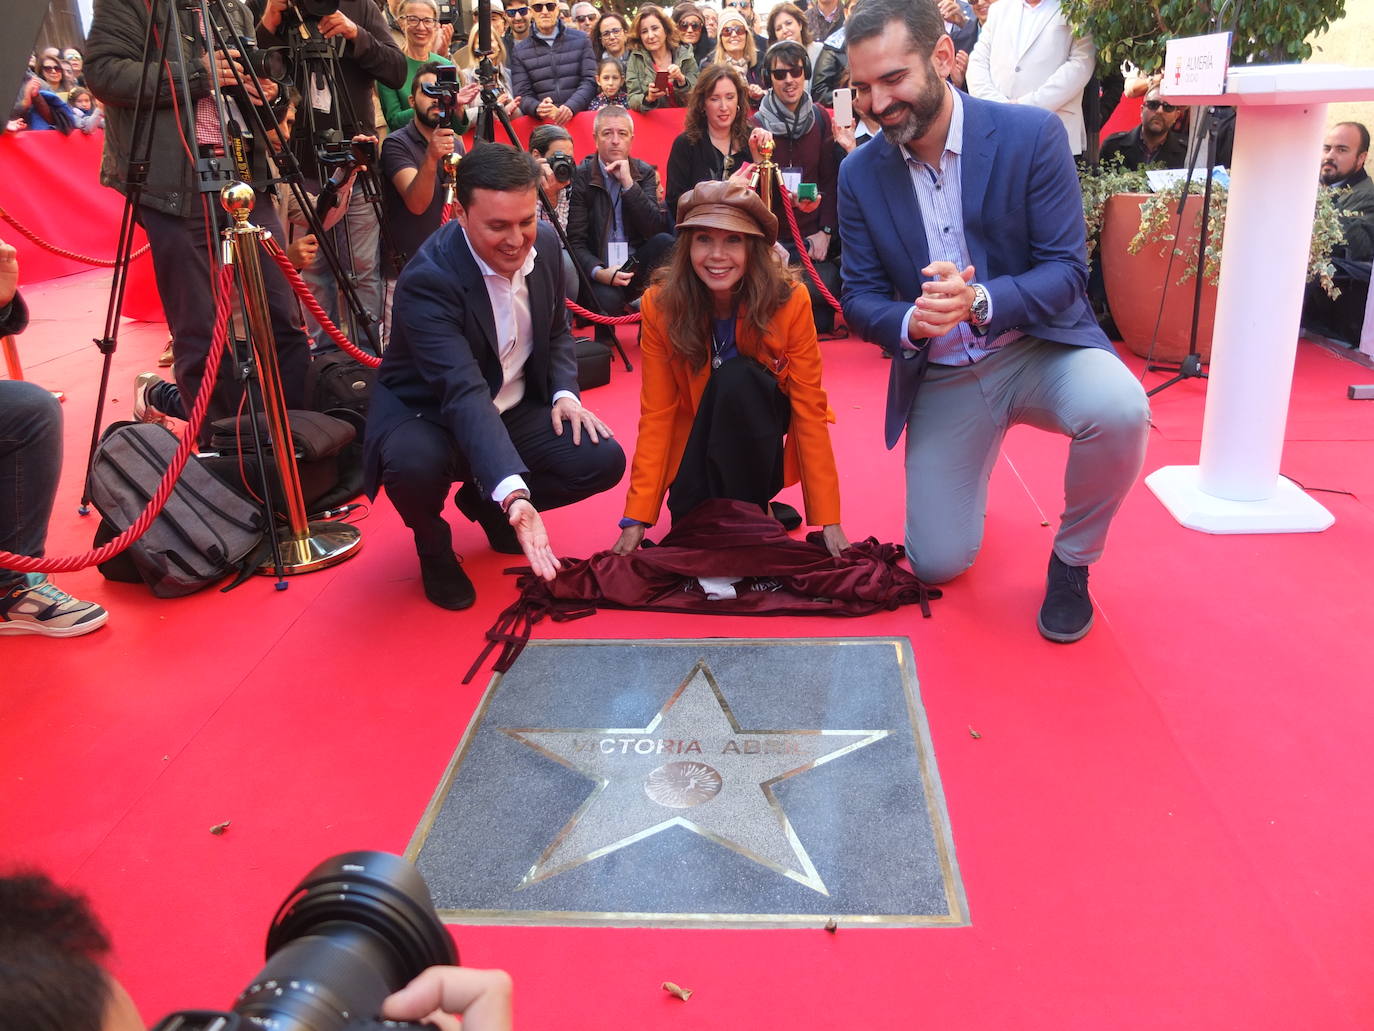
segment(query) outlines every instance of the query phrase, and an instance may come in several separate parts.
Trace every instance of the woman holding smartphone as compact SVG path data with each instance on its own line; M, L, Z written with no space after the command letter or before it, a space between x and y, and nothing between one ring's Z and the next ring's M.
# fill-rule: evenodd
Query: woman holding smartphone
M662 9L647 3L639 9L631 28L631 36L634 42L626 62L626 89L631 110L642 112L660 107L683 107L698 75L697 63L690 47L678 43L675 23Z
M821 381L821 357L807 292L772 252L779 224L754 191L739 181L704 181L680 198L675 249L643 297L641 414L621 532L612 550L624 556L639 547L648 527L658 522L665 497L672 520L679 520L707 499L726 498L756 504L783 522L787 508L771 501L783 486L800 481L809 523L821 526L826 550L837 557L849 544L841 525L838 477L827 425L833 419Z

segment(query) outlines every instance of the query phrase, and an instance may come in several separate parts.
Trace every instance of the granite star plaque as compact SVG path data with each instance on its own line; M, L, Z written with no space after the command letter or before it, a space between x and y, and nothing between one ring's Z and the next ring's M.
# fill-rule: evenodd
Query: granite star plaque
M547 642L531 644L511 672L493 679L407 852L418 863L445 918L453 922L601 925L796 926L837 918L850 925L953 926L967 924L966 908L908 643L893 639L817 639L794 641Z

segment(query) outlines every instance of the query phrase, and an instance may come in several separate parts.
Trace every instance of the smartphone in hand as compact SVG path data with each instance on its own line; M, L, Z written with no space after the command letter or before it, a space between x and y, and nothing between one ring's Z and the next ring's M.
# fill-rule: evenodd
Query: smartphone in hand
M654 84L656 89L665 94L671 92L671 82L669 74L666 70L660 70L656 72Z
M833 107L833 124L840 127L846 127L854 125L853 104L853 94L851 88L836 88L833 93L832 103Z

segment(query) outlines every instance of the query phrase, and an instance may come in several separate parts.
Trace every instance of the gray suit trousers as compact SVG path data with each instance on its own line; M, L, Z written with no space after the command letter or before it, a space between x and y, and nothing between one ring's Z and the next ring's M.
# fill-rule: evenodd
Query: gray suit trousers
M1149 408L1143 389L1123 363L1105 349L1064 345L1035 338L1024 338L970 366L931 365L909 413L906 438L907 517L905 543L914 572L929 584L947 582L971 566L982 543L990 475L1007 429L1022 423L1071 437L1065 480L1065 503L1053 549L1068 565L1088 565L1100 558L1111 521L1142 468L1149 423Z

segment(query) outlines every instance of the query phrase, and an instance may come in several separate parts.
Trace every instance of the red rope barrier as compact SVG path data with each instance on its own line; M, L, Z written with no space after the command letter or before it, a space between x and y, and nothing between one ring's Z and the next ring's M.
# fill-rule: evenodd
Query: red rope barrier
M636 323L641 321L642 317L641 313L635 312L620 316L609 316L592 312L570 300L565 298L565 304L568 309L583 318L594 323L605 325L619 325Z
M300 300L321 328L348 354L363 364L373 368L380 366L381 358L365 352L352 343L340 329L333 323L292 264L289 258L275 240L264 237L264 247L280 268Z
M192 453L196 450L198 437L219 372L222 357L228 342L229 316L233 293L233 268L227 264L219 269L216 296L215 325L203 379L180 444L147 507L133 524L117 537L101 547L76 556L60 558L37 558L0 551L0 566L22 572L58 573L74 571L102 563L119 554L145 533L160 514Z
M784 208L793 238L802 262L813 282L822 296L837 314L843 314L841 306L821 280L807 249L806 242L801 235L788 190L784 187L777 191L782 195Z
M97 259L58 247L47 242L0 207L0 217L28 240L41 248L59 256L97 267L114 268L118 263L113 260ZM146 244L129 256L131 261L140 257L149 251L150 245Z

